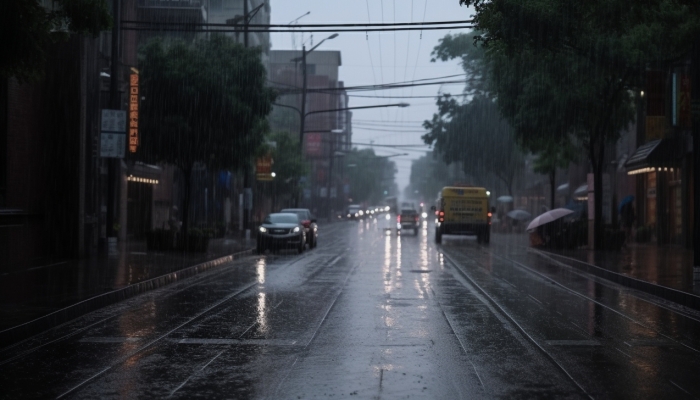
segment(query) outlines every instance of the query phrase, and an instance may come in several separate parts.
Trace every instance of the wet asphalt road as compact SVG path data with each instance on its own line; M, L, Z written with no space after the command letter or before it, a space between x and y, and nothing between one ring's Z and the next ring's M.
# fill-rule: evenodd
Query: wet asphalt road
M322 225L318 248L301 254L290 253L248 257L211 272L92 313L0 351L0 398L230 398L234 399L383 398L467 399L494 398L700 398L700 315L613 284L591 278L527 252L523 235L493 235L490 246L477 245L475 238L445 237L442 246L434 245L431 225L417 235L387 235L372 221Z

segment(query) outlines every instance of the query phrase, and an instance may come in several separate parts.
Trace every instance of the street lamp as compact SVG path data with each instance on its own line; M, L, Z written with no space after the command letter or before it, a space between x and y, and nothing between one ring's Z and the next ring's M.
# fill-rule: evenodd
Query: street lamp
M320 41L317 45L313 47L307 52L304 44L302 47L302 55L300 58L298 57L291 60L293 62L302 61L302 76L303 80L302 85L302 94L300 116L301 114L300 131L300 150L303 143L303 135L305 124L305 109L306 105L307 85L307 69L306 56L320 46L324 42L335 38L339 35L335 33Z

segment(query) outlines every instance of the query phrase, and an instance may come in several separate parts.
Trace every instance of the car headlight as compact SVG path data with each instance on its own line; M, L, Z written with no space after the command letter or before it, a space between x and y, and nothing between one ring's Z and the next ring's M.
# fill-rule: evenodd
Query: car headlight
M351 216L351 214L347 214L347 218L350 218Z
M300 228L299 227L295 227L293 230L294 233L296 233L300 231Z
M359 211L359 215L362 216L364 214L363 211Z
M259 226L259 230L262 234L263 233L267 232L267 229L266 228L261 226L260 228Z
M421 214L422 218L426 219L427 218L427 214L428 213L424 212Z
M387 214L385 217L386 220L390 220L391 218L390 214Z

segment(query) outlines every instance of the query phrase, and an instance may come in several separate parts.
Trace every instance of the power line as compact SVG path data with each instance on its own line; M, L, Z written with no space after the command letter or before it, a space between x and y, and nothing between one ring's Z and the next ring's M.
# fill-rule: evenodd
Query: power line
M357 29L295 29L291 28L283 29L248 29L248 32L275 33L348 33L384 32L436 30L450 30L473 29L473 25L458 25L456 26L416 27L398 28L379 28ZM200 28L187 24L181 24L180 26L166 27L160 26L128 27L122 26L121 31L170 31L183 32L206 33L232 33L241 32L241 28L235 29L213 29Z
M454 20L452 21L411 22L403 23L358 23L336 24L303 24L293 25L296 27L308 28L335 27L380 27L403 26L416 26L439 25L464 24L472 24L474 20ZM145 21L131 20L122 20L122 24L144 24L153 25L194 26L217 27L230 27L235 25L223 23L192 23ZM289 24L246 24L251 28L288 28ZM238 30L244 30L241 24Z

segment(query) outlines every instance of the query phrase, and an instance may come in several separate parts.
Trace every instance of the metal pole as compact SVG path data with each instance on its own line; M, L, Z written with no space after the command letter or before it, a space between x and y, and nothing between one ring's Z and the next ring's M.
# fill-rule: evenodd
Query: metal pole
M300 117L299 148L299 152L300 160L303 160L303 145L306 111L307 79L306 56L305 44L302 47L302 88L300 110ZM296 202L295 207L299 207L301 202L300 199L303 194L301 190L299 190L296 197L295 202ZM300 189L299 181L297 184L299 189Z
M692 75L691 79L692 91L692 113L693 117L692 126L693 150L693 233L692 242L696 244L693 247L693 275L694 285L700 285L700 248L697 244L700 239L700 40L696 40L693 46L691 60Z
M110 93L110 98L109 105L111 109L117 110L121 109L120 100L120 95L118 87L119 79L119 54L120 40L119 36L120 32L119 28L120 20L120 6L121 0L113 0L113 25L111 43ZM107 237L114 237L116 233L114 229L116 211L116 184L117 166L118 160L109 158L107 162L108 171L107 182L106 226L106 233Z
M244 237L249 238L250 218L252 207L252 192L250 179L251 171L250 160L245 160L243 173L244 199L243 222L243 233ZM243 17L244 21L244 47L248 47L249 40L248 36L249 32L248 7L248 0L244 0L244 13Z
M331 191L333 168L334 162L335 140L334 133L331 132L332 138L329 144L330 155L328 175L327 182L327 208L328 222L332 221L331 203L332 203L331 197L330 195Z

